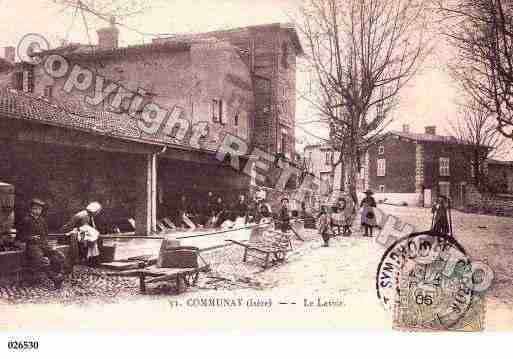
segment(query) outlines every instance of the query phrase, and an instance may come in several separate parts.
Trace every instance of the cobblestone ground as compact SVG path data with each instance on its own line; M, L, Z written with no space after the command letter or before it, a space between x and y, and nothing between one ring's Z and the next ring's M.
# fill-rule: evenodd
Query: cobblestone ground
M94 290L83 285L83 292L70 288L72 294L63 297L56 293L42 295L42 299L33 299L29 302L22 298L11 300L8 306L0 306L1 317L7 320L6 326L20 328L142 328L283 328L391 328L391 322L376 298L375 277L377 266L384 249L373 240L362 236L357 227L351 237L332 239L330 247L324 248L317 233L309 230L307 242L294 241L294 250L285 263L263 271L255 262L242 266L242 249L234 245L223 250L202 254L213 266L213 273L202 277L196 288L179 295L170 295L170 288L163 286L151 289L149 295L138 295L136 280L119 280L115 283L98 275L99 284ZM487 329L513 329L513 257L511 241L513 237L513 219L453 212L455 238L467 249L472 258L487 261L495 272L495 281L487 295ZM431 218L428 210L416 208L380 206L385 213L392 214L422 230L429 229ZM223 304L217 307L206 307L197 303L213 298L222 300L242 298L245 304L241 307L234 308ZM272 301L272 308L255 306L258 301ZM41 320L35 323L32 316L36 311ZM331 306L318 305L329 301L339 303Z

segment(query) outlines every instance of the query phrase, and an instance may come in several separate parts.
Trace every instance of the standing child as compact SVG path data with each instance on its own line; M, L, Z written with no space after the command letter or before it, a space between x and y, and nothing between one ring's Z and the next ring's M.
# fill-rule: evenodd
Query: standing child
M329 245L329 237L331 230L331 221L325 206L321 206L321 212L319 218L319 232L321 235L324 242L324 247L328 247Z

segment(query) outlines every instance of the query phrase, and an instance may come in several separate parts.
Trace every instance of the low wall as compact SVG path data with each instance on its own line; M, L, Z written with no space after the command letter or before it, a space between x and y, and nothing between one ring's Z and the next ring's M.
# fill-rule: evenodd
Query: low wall
M373 196L377 202L381 201L385 203L393 204L397 205L401 205L405 203L409 206L418 206L419 202L419 198L420 194L418 193L375 193Z
M466 205L466 209L473 212L501 216L513 217L513 195L509 194L501 194L481 193L473 186L469 186L467 192Z

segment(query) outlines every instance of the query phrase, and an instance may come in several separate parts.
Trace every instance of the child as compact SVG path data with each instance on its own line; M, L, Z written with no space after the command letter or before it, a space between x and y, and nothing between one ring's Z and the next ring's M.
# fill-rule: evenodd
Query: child
M321 212L319 218L319 232L321 235L324 242L324 247L328 247L329 245L329 237L331 230L330 226L331 222L330 218L328 214L325 206L321 206Z

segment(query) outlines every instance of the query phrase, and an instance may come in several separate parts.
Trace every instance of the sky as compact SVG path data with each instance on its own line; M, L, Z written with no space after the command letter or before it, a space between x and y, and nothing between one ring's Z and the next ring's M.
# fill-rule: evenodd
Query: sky
M157 34L212 31L216 29L279 22L289 22L301 0L153 0L149 11L122 21L128 26L136 29L140 32ZM444 66L450 55L448 48L438 45L443 43L442 39L436 39L433 54L423 65L421 71L400 94L400 103L393 116L394 121L387 129L400 130L403 124L409 124L411 132L423 132L425 126L437 126L437 134L448 134L449 122L458 116L457 107L454 102L458 100L456 87L444 70ZM73 21L73 11L69 9L62 12L62 6L57 5L51 0L0 0L0 47L13 46L27 33L37 33L46 37L53 46L58 46L63 39L73 42L88 43L88 37L82 19L78 17ZM296 116L298 144L299 149L308 143L318 142L310 133L323 137L327 134L325 128L317 124L302 125L301 122L315 120L313 111L309 111L306 103L298 102ZM147 36L120 26L120 45L128 45L151 41L152 36ZM90 27L89 33L94 44L97 40L96 30L107 23L88 15L87 22ZM302 75L298 72L298 85L302 82Z

